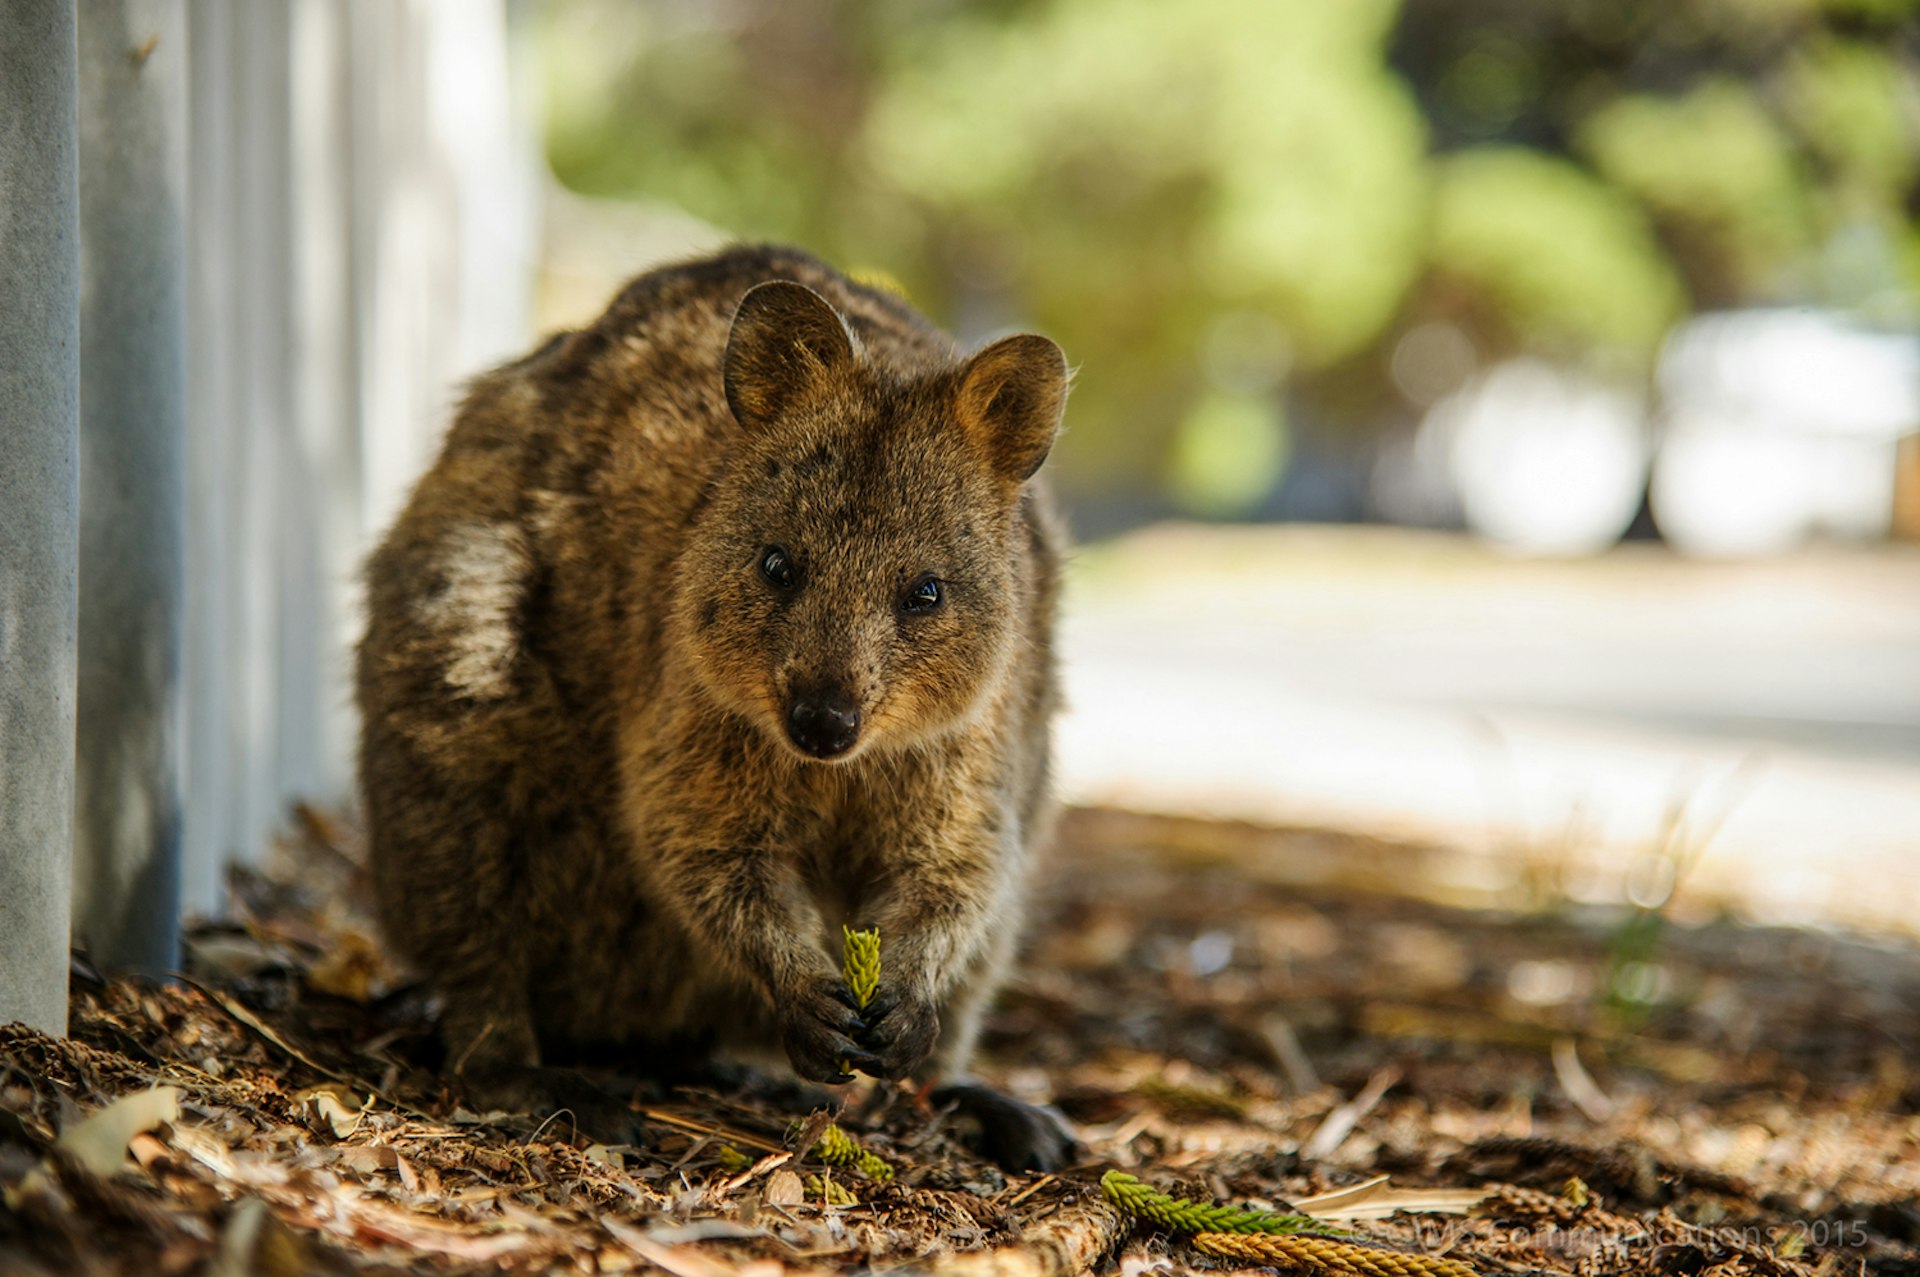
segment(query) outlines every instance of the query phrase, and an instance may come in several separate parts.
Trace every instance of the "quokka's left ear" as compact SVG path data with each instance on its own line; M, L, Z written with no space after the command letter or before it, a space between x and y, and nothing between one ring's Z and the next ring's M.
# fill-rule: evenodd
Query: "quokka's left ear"
M1020 334L996 341L971 358L961 376L954 409L964 429L984 448L999 476L1017 483L1032 477L1048 455L1060 423L1067 395L1069 372L1063 352L1052 340L1035 334Z
M797 406L820 394L857 359L857 345L843 318L825 298L795 281L770 281L753 287L741 300L732 323L723 362L723 383L728 404L740 425L750 432L768 427Z

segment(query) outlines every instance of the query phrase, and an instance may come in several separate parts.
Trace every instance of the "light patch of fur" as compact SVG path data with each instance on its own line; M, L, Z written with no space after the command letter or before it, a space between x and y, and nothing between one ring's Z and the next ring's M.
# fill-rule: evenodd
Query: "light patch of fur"
M489 522L459 525L447 536L441 565L446 587L420 600L421 620L444 639L447 656L443 679L454 692L478 699L500 699L512 692L511 673L520 651L518 616L532 564L523 533L513 525Z

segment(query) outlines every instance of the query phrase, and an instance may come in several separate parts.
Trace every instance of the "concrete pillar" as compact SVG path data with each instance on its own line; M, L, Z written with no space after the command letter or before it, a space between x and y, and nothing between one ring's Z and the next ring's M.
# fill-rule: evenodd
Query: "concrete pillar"
M185 361L184 239L186 14L184 0L90 0L79 8L81 299L81 567L74 868L74 936L107 965L159 972L177 965L180 877Z
M79 351L77 203L76 42L72 0L5 0L0 5L0 299L0 416L7 438L0 464L0 753L0 1023L21 1021L47 1032L65 1033L75 704Z

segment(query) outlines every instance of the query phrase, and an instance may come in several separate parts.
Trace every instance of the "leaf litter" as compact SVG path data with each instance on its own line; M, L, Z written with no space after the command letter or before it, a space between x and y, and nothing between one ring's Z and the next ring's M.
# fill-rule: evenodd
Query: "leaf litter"
M289 1274L665 1272L683 1277L864 1272L1153 1274L1253 1268L1337 1274L1531 1273L1591 1277L1820 1277L1920 1269L1920 956L1910 940L1718 924L1667 928L1657 955L1660 996L1625 1019L1605 996L1623 913L1463 899L1432 871L1439 852L1331 834L1079 810L1066 818L1033 941L986 1034L986 1076L1019 1096L1056 1102L1085 1141L1084 1161L1057 1176L1004 1176L913 1088L862 1081L831 1095L754 1073L638 1097L651 1133L645 1148L599 1145L565 1119L472 1112L438 1074L433 1001L376 944L353 827L310 811L268 872L235 874L232 920L192 929L184 979L162 984L104 977L76 956L69 1039L0 1027L0 1273ZM1306 1214L1337 1237L1185 1232L1119 1210L1099 1189L1105 1171L1117 1169L1214 1220Z

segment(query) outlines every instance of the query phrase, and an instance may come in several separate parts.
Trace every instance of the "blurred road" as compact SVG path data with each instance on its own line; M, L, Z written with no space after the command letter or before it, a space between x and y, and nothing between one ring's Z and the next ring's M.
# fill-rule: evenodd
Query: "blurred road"
M1729 905L1752 917L1920 931L1920 547L1830 548L1758 563L1691 563L1655 546L1628 546L1595 561L1508 560L1465 539L1371 528L1165 526L1082 551L1074 571L1064 643L1071 706L1060 739L1063 787L1071 799L1150 810L1329 826L1459 847L1463 877L1496 889L1546 865L1575 900L1622 900L1630 873L1659 879L1656 851L1680 811L1684 847L1703 848L1681 898L1699 910Z

